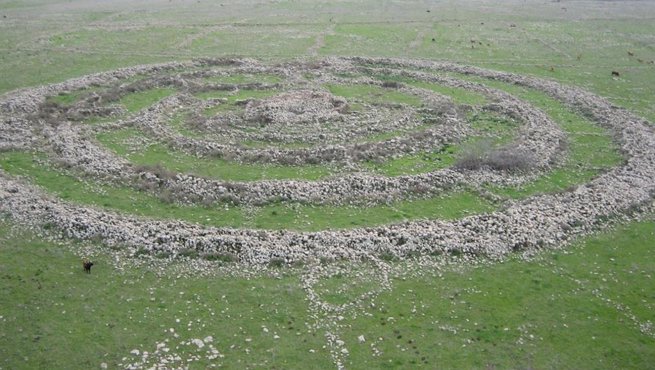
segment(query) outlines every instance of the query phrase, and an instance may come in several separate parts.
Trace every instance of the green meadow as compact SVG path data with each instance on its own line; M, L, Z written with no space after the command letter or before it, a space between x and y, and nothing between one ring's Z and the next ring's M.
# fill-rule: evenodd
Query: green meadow
M655 222L651 213L636 221L621 221L555 250L542 251L528 258L516 254L504 260L467 262L455 256L429 256L401 261L385 257L380 263L388 267L389 287L380 285L381 270L366 262L324 261L327 267L345 271L320 280L313 287L324 302L344 307L337 316L315 308L306 280L317 266L274 263L259 270L242 267L229 256L194 255L171 260L166 255L129 257L122 246L107 246L98 241L60 240L51 237L53 230L32 230L0 213L0 369L33 369L152 368L225 368L314 369L335 368L338 357L346 369L520 369L650 369L655 367ZM0 1L0 93L133 65L211 57L250 57L273 63L282 60L336 56L381 56L449 61L544 78L584 88L655 123L655 3L644 1L557 2L517 1L261 1L183 2L156 0L142 3L44 0ZM363 207L277 203L249 208L230 204L184 206L166 200L166 194L148 193L128 185L102 183L47 162L45 153L8 151L0 153L1 176L19 176L64 200L109 211L161 219L178 219L209 226L304 231L365 227L425 219L452 219L493 211L507 202L539 194L567 191L624 162L609 133L543 93L495 81L472 79L522 98L548 114L568 135L566 157L558 167L519 187L462 188L429 197ZM284 166L245 163L197 157L178 152L132 128L96 134L97 142L137 165L154 166L209 178L239 181L298 179L317 181L342 172L338 165ZM477 135L439 150L360 164L361 170L385 176L425 173L452 166L462 152L491 137L498 146L513 140L516 124L506 118L478 112L467 117ZM374 86L331 84L324 88L361 105L394 103L417 107L422 103L416 96ZM275 90L240 90L236 93L221 91L198 93L197 98L225 98L225 102L204 112L207 116L240 109L236 101L269 97ZM131 93L117 101L129 116L176 92L172 87ZM454 103L475 106L487 103L486 97L466 90L409 80L399 82L450 96ZM216 84L280 83L280 75L244 75L209 77ZM170 126L187 137L203 136L186 125L183 113L171 119ZM50 97L57 104L71 105L83 96L84 91ZM92 274L85 274L80 263L82 256L93 260ZM348 354L330 345L329 334L339 338ZM369 142L391 139L396 133L369 137ZM479 190L497 195L501 202L488 201ZM243 145L263 146L276 144L256 142ZM148 146L131 145L148 138ZM399 80L392 76L374 76L381 79Z

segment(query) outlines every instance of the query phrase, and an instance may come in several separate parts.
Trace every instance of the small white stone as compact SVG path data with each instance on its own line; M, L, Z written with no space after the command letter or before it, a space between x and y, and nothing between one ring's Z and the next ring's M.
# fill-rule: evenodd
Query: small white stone
M365 338L364 335L360 335L358 338L359 343L361 343L365 342Z

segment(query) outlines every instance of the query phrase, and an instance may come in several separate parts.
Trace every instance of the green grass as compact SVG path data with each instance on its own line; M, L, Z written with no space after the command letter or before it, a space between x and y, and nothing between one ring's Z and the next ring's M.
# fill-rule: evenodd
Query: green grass
M288 204L271 205L263 207L254 220L254 227L265 229L291 229L305 231L315 231L329 229L341 229L357 227L365 227L422 219L455 219L468 215L489 212L495 209L495 206L488 201L469 192L448 192L441 196L424 199L394 202L388 205L383 205L367 207L329 206L319 206Z
M298 166L269 165L265 164L243 164L221 159L196 157L182 152L172 150L162 143L150 143L146 147L130 148L129 141L145 137L138 129L129 128L100 134L96 137L100 142L120 155L129 159L131 163L138 165L160 165L171 171L183 173L188 173L203 177L235 181L246 181L292 179L317 180L330 175L332 171L329 167L316 165Z
M179 111L174 113L172 117L167 121L168 126L179 134L186 137L193 138L200 138L203 136L199 131L191 129L185 124L185 120L189 117L189 111Z
M375 279L375 275L371 274L366 268L357 269L353 272L348 272L348 263L342 263L344 272L335 274L336 275L326 278L322 278L318 284L314 288L315 292L320 295L322 300L330 304L337 305L342 305L354 302L368 292L380 288L380 282Z
M71 105L76 102L90 90L81 90L72 92L60 93L56 95L51 96L47 98L48 101L52 101L64 106Z
M336 25L334 34L328 34L325 38L325 44L319 51L321 55L367 55L396 56L410 44L416 37L417 33L414 29L400 25L345 24L345 25ZM388 47L393 44L396 48Z
M7 152L0 154L0 167L9 174L27 176L31 182L44 188L50 193L61 199L73 202L125 213L161 219L180 219L207 225L219 225L229 227L238 227L243 225L243 215L240 209L232 207L228 208L218 207L206 208L202 207L182 206L164 202L155 196L134 190L128 187L105 185L78 180L55 169L36 162L33 154L22 152Z
M90 50L105 51L111 50L115 52L119 51L132 52L137 50L142 53L149 52L160 52L172 47L177 43L181 42L187 35L193 33L188 29L176 29L168 27L152 27L143 29L116 29L112 30L100 29L85 29L67 33L61 33L52 36L49 40L50 45L57 48L78 48L82 47Z
M588 89L655 122L652 37L655 33L654 10L650 1L627 7L614 2L566 2L566 11L557 1L517 6L517 2L339 2L309 1L244 3L195 2L187 7L150 3L104 2L92 9L76 0L61 4L39 0L3 2L0 26L0 93L127 66L208 56L305 57L315 45L321 55L354 55L413 57L450 61L548 78ZM654 221L630 224L587 240L565 251L549 252L533 262L514 261L475 268L440 268L441 277L428 274L394 280L394 289L382 295L365 313L347 314L337 331L350 351L346 368L547 368L648 369L655 361L653 338L640 333L626 314L605 301L624 304L641 322L654 321L653 242ZM325 348L324 330L304 335L305 323L313 324L296 276L278 278L191 278L153 274L151 266L115 271L104 252L92 256L98 263L90 276L82 274L77 255L26 232L13 233L5 223L0 228L0 367L10 369L58 368L87 370L105 362L113 369L134 347L152 352L167 327L175 327L181 341L213 334L225 368L334 368ZM562 189L591 177L620 160L594 139L595 125L572 125L571 153L584 167L575 172L574 160L524 189L510 189L510 196ZM342 303L357 295L357 285L351 289L337 278L325 283L328 301ZM52 176L40 167L31 170L31 159L11 171L43 177ZM138 206L143 198L137 193L110 193L105 202L113 204L133 196ZM83 183L66 182L69 197L89 190ZM199 319L199 323L186 332L186 323ZM610 78L612 69L621 72L620 78ZM158 207L155 199L146 201L148 207ZM382 352L374 358L371 343ZM207 368L204 360L191 368ZM555 105L552 117L564 111ZM267 337L262 330L263 324L271 330ZM185 346L182 354L197 353ZM166 210L158 209L152 214L166 214ZM276 330L281 339L270 339ZM248 354L246 338L252 339ZM353 281L348 274L340 280Z
M332 94L343 97L347 99L353 99L357 102L362 102L372 104L383 104L387 103L404 104L412 106L422 106L422 100L418 97L394 90L373 85L327 85L327 87Z
M410 85L430 90L449 97L455 102L459 104L480 105L487 103L488 101L484 95L461 88L444 86L426 82L418 81L413 82L409 82Z
M401 76L375 74L374 77L384 81L394 81L404 83L412 86L429 90L450 97L456 104L464 104L476 106L484 104L488 102L488 99L482 94L462 88L446 86L428 82L415 80Z
M258 56L286 56L303 54L314 42L314 36L317 28L311 26L291 25L259 25L222 30L210 33L193 41L188 48L191 53L204 56L229 55Z
M484 80L489 85L507 91L526 100L549 115L566 132L569 143L568 155L562 166L539 178L535 181L518 188L495 188L491 189L498 194L515 198L523 198L534 194L561 191L586 182L613 167L622 163L623 159L616 144L612 141L608 131L594 124L579 114L573 112L563 104L543 93L534 90L497 82Z
M373 162L366 162L365 166L374 171L387 176L398 176L402 175L426 173L446 168L454 164L457 157L456 154L459 150L459 146L449 145L438 151L426 152L414 155L407 155L394 158L379 163Z
M494 146L500 146L509 143L514 138L518 127L517 122L507 117L492 113L482 112L475 114L471 114L468 118L470 124L476 133L460 143L448 145L436 151L425 151L419 154L405 155L379 162L368 161L364 165L368 168L378 173L388 176L395 176L426 173L450 167L455 163L460 153L482 141L487 142Z
M124 105L128 112L133 113L150 106L155 103L173 94L176 90L169 88L158 88L145 91L137 92L128 94L120 99L120 103Z
M173 275L158 276L145 269L129 269L121 272L112 268L110 258L104 254L91 256L95 264L90 275L83 273L80 260L67 249L39 239L28 233L13 234L3 222L0 226L1 315L0 324L0 367L15 369L45 368L56 369L83 369L98 368L103 362L116 369L124 356L133 362L140 358L129 354L134 349L154 353L157 343L167 340L172 353L177 353L186 358L192 354L205 354L207 347L200 351L193 345L174 349L182 341L213 336L213 344L225 358L213 361L204 359L191 365L196 370L219 361L229 368L268 366L284 368L308 361L322 368L330 368L330 357L322 347L324 340L322 333L315 335L308 333L303 323L308 319L304 294L295 275L276 279L261 277L247 279L226 277L198 278L178 278ZM175 338L168 328L173 328L180 338ZM251 352L244 357L246 348Z
M628 318L629 311L642 323L655 321L653 294L655 266L654 252L650 245L655 225L652 221L633 224L589 239L566 252L547 252L535 260L527 262L518 259L478 268L446 269L439 275L395 280L393 291L384 294L378 299L372 316L358 315L344 330L344 340L351 345L351 368L412 368L418 366L426 368L614 368L649 368L655 357L655 339L639 332L638 326ZM377 343L382 354L372 358L369 343L357 344L359 334L371 339L382 337ZM626 310L620 311L610 302L623 304ZM633 284L636 277L641 284Z
M81 204L96 206L104 209L161 219L177 219L207 225L222 227L276 229L288 229L304 231L351 228L399 222L417 219L432 218L452 219L472 214L491 211L495 208L491 203L468 192L454 192L431 198L408 201L400 201L385 205L369 207L329 206L318 206L295 204L275 204L255 208L247 212L239 207L221 205L209 207L191 206L182 206L162 201L156 196L127 187L92 183L82 181L36 161L34 154L23 152L7 152L0 154L0 167L9 174L27 176L31 182L44 188L50 193L61 199Z
M456 77L482 83L508 92L527 101L543 111L563 129L569 141L567 157L562 166L554 169L534 181L517 188L513 187L501 187L489 186L490 190L499 195L514 198L523 198L537 194L557 192L587 182L607 170L623 162L623 158L616 144L612 140L609 132L567 107L562 103L544 93L531 89L482 78L456 74L451 74ZM488 112L469 117L472 125L482 135L470 138L460 145L452 146L446 151L430 152L417 155L398 157L382 163L367 163L369 168L389 176L429 172L444 168L454 163L462 148L486 137L492 136L497 145L509 142L513 137L516 123L509 119Z
M469 113L468 121L471 126L476 132L477 135L482 135L496 138L498 144L505 144L515 137L516 132L520 125L518 122L510 117L493 112L486 112L482 111L470 114Z
M645 220L582 241L568 251L546 252L531 262L516 260L476 267L456 265L441 268L437 276L425 271L415 277L395 279L391 288L361 310L346 312L338 333L351 353L346 364L349 368L481 368L485 367L582 368L649 368L655 359L655 339L642 334L627 314L632 312L639 323L653 322L655 255L651 244L655 222ZM169 338L168 346L183 357L195 353L205 354L191 346L174 347L181 341L213 335L213 344L225 357L213 361L227 367L274 367L297 368L309 361L318 368L333 367L324 345L323 330L313 331L305 325L314 323L296 273L290 271L279 278L179 277L172 273L156 274L144 268L114 270L108 255L97 250L90 256L95 263L90 276L83 273L79 259L65 247L43 240L24 230L10 231L10 225L3 221L0 225L0 254L2 318L0 322L0 363L7 368L95 368L103 361L113 368L125 357L137 359L128 353L134 349L154 352L156 343ZM374 286L375 272L364 266L355 274L340 275L320 282L316 289L329 303L345 303ZM193 368L205 368L209 363L205 358ZM382 352L373 357L371 343ZM173 327L179 338L164 332ZM624 310L616 309L614 302L623 304ZM366 342L359 344L358 336L364 335Z

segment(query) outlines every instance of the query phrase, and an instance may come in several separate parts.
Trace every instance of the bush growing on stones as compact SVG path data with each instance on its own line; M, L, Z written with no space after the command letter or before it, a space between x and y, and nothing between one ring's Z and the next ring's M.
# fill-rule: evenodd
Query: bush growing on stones
M157 193L157 197L163 202L166 203L171 204L175 203L177 199L180 199L171 190L167 189L163 189Z
M139 165L134 168L135 172L141 174L151 173L161 180L171 179L175 177L176 173L169 170L164 167L159 163L155 165Z
M115 102L119 100L124 95L119 87L113 87L105 91L100 94L100 98L105 102Z
M397 260L397 258L394 254L389 251L385 251L380 254L380 259L387 262L391 262Z
M209 253L205 253L201 254L202 258L208 261L216 261L220 262L229 263L237 261L237 256L231 253L213 252Z
M178 256L183 257L194 258L198 257L199 254L197 250L190 248L184 248L179 251Z
M269 267L279 268L284 266L286 263L284 259L285 258L278 257L274 257L272 258L271 258L268 265L269 265Z
M382 87L387 88L399 89L399 88L403 87L403 84L395 81L385 81L382 83Z
M489 153L486 159L486 165L495 170L506 171L510 172L515 171L524 171L530 169L534 162L531 153L511 148L501 148L503 149L494 150Z
M140 247L134 252L133 257L137 257L147 255L151 254L150 253L147 248L143 247Z
M240 205L241 203L241 198L234 194L223 194L225 195L221 195L217 198L216 203L229 204L236 206Z
M163 259L167 259L167 258L171 257L172 253L168 251L163 251L156 253L155 256L157 258Z
M202 131L206 131L207 129L207 119L201 115L196 113L193 113L188 115L186 121L186 125L190 128L194 130Z
M67 111L67 107L64 106L53 100L46 99L46 101L40 105L36 114L31 117L33 119L37 119L42 120L52 127L56 127L60 125L64 119L65 113Z
M511 172L528 170L533 167L534 159L532 154L520 149L511 147L495 148L490 140L481 140L472 145L466 147L455 163L455 167L460 169L477 170L488 168L493 170Z
M414 195L424 196L430 193L431 191L430 187L428 185L424 184L419 184L411 186L410 185L409 192L411 194L416 194Z

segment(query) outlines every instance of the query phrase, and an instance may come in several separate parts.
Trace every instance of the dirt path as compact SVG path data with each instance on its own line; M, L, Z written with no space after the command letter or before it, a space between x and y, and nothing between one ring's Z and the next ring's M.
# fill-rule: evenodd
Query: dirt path
M425 28L420 30L417 34L416 38L409 44L407 49L406 52L410 52L415 50L419 47L420 47L424 39L427 34L428 30L429 29Z
M330 23L324 31L317 35L315 42L312 46L308 49L307 54L311 56L317 56L321 48L325 46L325 35L334 35L335 25L334 23Z

